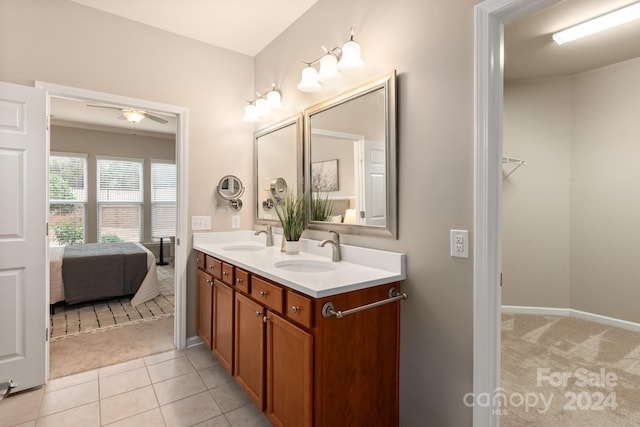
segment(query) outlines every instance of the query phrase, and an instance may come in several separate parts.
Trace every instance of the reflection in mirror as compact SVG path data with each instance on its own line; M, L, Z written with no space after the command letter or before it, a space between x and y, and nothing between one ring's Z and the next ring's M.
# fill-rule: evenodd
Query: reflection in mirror
M310 208L311 215L310 228L323 229L335 228L342 233L395 237L396 231L396 217L395 116L395 71L382 78L307 110L305 114L306 126L306 164L310 173L305 177L307 186L311 189Z
M290 118L255 133L255 146L254 150L256 173L256 224L279 223L274 205L280 201L288 189L302 191L302 133L301 114Z

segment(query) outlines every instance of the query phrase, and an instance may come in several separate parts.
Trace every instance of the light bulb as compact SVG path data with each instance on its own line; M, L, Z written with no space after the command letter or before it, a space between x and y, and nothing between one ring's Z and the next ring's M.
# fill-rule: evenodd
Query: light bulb
M361 58L361 48L359 44L352 39L346 42L342 48L342 56L340 61L337 65L340 71L349 72L357 71L365 65Z
M264 97L261 97L255 100L255 104L257 111L258 116L261 117L266 114L269 110L268 102L267 101Z
M281 100L281 96L280 92L275 89L275 87L270 91L266 94L266 96L267 102L270 108L275 109L281 108L282 106Z
M260 120L260 116L259 116L257 107L252 103L251 103L246 106L245 105L245 110L244 115L242 119L243 122L256 122Z
M134 124L140 122L145 116L140 112L134 110L130 110L128 111L124 111L123 114L127 120Z

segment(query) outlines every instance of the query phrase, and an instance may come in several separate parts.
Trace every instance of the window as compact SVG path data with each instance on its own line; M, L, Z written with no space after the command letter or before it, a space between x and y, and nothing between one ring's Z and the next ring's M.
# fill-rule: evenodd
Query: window
M142 160L127 159L97 158L97 199L98 221L98 241L103 243L129 241L140 242L142 229L143 187L143 164Z
M86 178L87 162L86 155L81 155L62 153L51 153L49 160L49 183L50 245L55 246L65 246L71 244L83 243L85 239L85 217L87 198Z
M151 229L152 239L175 235L176 213L176 164L159 161L152 161L151 164Z

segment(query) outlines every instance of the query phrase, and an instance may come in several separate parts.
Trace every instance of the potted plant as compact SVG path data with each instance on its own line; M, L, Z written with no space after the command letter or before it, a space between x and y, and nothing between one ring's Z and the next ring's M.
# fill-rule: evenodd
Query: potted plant
M286 241L286 253L294 254L299 252L299 240L305 227L307 218L307 204L306 193L296 194L288 190L283 199L275 205L275 209L283 230L283 237Z

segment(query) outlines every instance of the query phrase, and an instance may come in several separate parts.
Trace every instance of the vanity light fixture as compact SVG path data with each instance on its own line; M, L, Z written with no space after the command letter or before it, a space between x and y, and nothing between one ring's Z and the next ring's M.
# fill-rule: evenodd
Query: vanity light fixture
M576 25L560 31L553 34L553 40L560 45L615 27L635 20L640 18L640 1L613 11Z
M340 72L353 72L362 68L365 65L361 58L361 47L354 39L354 28L352 27L350 31L350 39L344 44L342 48L336 47L329 50L322 46L325 53L324 55L310 62L303 62L307 65L302 71L302 76L297 88L304 92L318 92L323 88L320 84L340 77ZM320 67L318 72L312 65L320 61Z
M246 101L249 103L245 106L244 115L241 121L248 122L258 122L265 114L274 109L282 108L281 99L281 93L276 88L275 84L272 84L272 88L264 94L256 93L257 97L250 101Z

